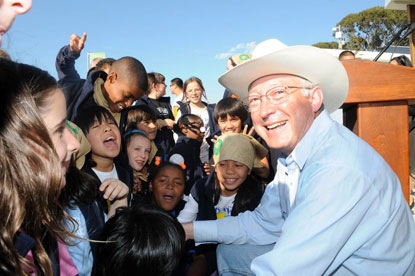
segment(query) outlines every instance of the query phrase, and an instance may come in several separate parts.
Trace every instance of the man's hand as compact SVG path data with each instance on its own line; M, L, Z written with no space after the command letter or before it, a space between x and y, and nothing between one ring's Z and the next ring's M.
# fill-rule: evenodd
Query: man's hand
M75 34L72 34L70 38L70 44L69 42L70 50L71 52L76 54L80 54L80 53L84 47L84 44L86 40L87 34L85 33L84 32L82 38Z
M193 222L189 222L191 223L186 223L182 224L184 231L185 229L186 236L186 240L190 240L194 239L194 231Z

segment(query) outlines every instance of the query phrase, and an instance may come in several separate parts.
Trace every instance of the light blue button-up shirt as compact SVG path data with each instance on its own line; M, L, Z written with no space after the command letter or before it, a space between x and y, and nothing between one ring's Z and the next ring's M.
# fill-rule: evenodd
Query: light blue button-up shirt
M269 252L254 259L251 266L252 271L260 275L415 275L415 226L408 206L403 196L399 179L381 156L366 143L343 126L332 120L325 110L315 120L307 133L288 157L279 159L277 171L287 173L286 177L282 177L279 172L267 187L259 206L253 211L215 221L199 221L194 223L194 234L196 242L207 241L241 244L247 243L258 244L270 244L276 242L274 249Z

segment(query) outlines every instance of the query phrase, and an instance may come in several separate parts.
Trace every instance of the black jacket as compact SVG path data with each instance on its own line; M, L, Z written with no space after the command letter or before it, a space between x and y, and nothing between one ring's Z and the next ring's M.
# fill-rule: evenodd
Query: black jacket
M218 131L219 129L214 119L214 109L216 105L217 104L208 104L204 102L203 102L207 107L207 109L209 117L209 125L210 133L214 133ZM178 102L179 106L179 109L182 115L191 113L190 106L188 103Z
M163 127L157 131L157 135L154 141L161 155L162 152L164 161L166 161L168 155L174 145L173 132L169 129L167 127ZM174 120L174 116L172 110L169 97L162 97L157 100L162 106L168 110L168 116L163 116L147 95L145 95L136 101L134 105L145 105L149 106L153 110L154 110L157 115L157 119L169 119Z
M118 175L119 180L126 184L127 185L129 189L128 200L128 204L130 204L131 196L133 181L133 177L130 171L119 164L117 163L119 162L114 162L115 167ZM107 200L103 198L104 194L100 191L98 191L98 196L97 201L100 205L100 208L106 212L104 213L108 213L108 207ZM101 185L101 182L98 177L92 169L92 168L88 163L90 162L85 162L84 167L83 165L82 171L87 173L97 179Z
M204 177L203 165L200 159L200 149L202 142L183 136L179 136L179 137L175 145L171 151L169 155L169 160L172 155L176 154L180 154L184 158L184 162L186 166L186 183L184 191L185 195L189 195L191 189L194 183L198 180Z

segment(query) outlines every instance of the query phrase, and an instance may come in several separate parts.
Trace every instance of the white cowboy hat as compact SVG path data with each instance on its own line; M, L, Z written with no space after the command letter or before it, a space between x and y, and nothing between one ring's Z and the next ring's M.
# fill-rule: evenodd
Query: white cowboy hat
M321 49L310 46L293 46L289 47L276 39L269 39L257 45L252 55L252 59L245 62L228 71L219 78L219 82L227 89L241 99L247 98L249 85L256 80L262 77L274 74L290 74L302 77L321 87L323 92L324 98L323 102L327 111L331 114L342 105L347 96L349 85L347 73L340 61L335 57Z

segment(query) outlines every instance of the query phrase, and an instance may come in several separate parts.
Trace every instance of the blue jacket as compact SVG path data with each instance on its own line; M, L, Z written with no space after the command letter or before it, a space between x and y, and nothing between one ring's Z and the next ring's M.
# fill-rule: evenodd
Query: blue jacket
M55 239L51 238L49 234L46 234L46 237L43 238L42 243L46 251L51 262L52 267L53 275L60 275L59 258L59 254L58 247L57 243ZM22 232L18 231L15 236L14 241L14 245L17 251L20 256L25 257L29 252L29 251L33 249L35 245L35 240L28 235ZM3 255L0 258L0 265L6 265L9 263L3 261ZM4 270L0 268L0 275L7 275Z
M94 84L97 78L106 79L107 75L104 71L96 71L90 74L87 79L81 79L75 68L75 61L79 56L79 54L75 54L71 52L68 45L60 49L55 64L57 71L59 80L58 82L61 87L65 97L67 105L67 119L73 122L78 112L78 110L97 105L93 99L94 89Z

